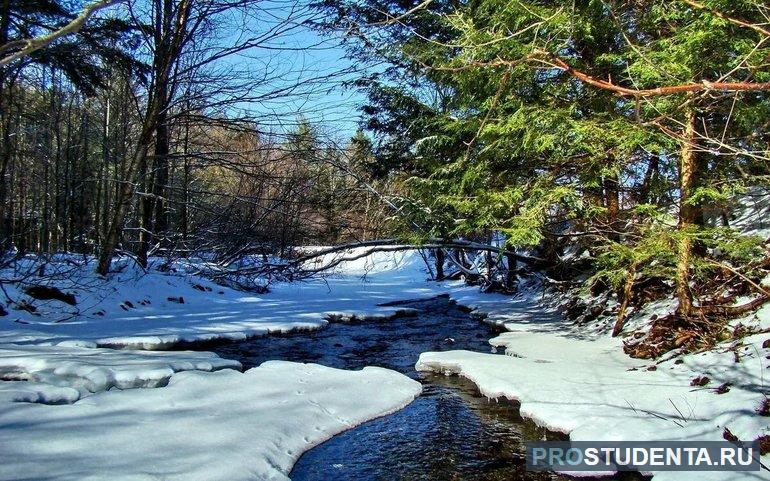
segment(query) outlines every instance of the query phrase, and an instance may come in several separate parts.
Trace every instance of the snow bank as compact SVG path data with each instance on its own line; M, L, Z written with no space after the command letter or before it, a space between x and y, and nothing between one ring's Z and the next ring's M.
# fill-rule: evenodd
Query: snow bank
M363 247L359 248L353 248L320 256L306 264L307 269L316 269L342 261L332 269L333 273L340 275L367 276L371 275L394 274L401 278L408 278L414 280L423 281L428 278L425 261L419 251L415 250L392 251L386 252L373 252L366 255L370 248ZM316 249L324 249L324 247L302 248L310 252Z
M63 387L35 381L6 381L0 382L0 403L21 402L48 404L69 404L75 402L81 397L81 393L76 389L69 387Z
M373 369L350 373L313 366L268 363L243 375L234 371L173 373L178 370L222 368L216 358L174 358L175 353L105 351L94 346L162 349L183 341L242 338L300 329L315 329L334 322L412 315L413 311L386 304L397 300L426 298L446 293L487 322L508 330L491 342L507 351L509 357L459 351L422 354L417 366L421 370L458 374L472 379L488 397L504 397L521 401L522 414L553 430L569 433L573 440L721 440L725 428L746 441L770 433L768 418L755 413L767 393L768 349L762 346L768 334L746 337L741 345L725 344L716 350L655 364L626 357L620 340L607 336L607 327L597 323L579 326L566 322L526 291L516 298L479 292L458 282L428 283L423 258L415 251L379 254L341 264L333 275L305 282L275 284L268 294L257 295L232 290L195 277L155 272L140 276L128 269L108 279L85 278L99 289L60 286L75 294L79 302L73 309L57 301L33 302L36 312L13 310L0 320L0 341L39 345L7 346L0 350L0 370L9 381L0 383L0 400L58 404L71 403L86 394L116 387L169 386L157 389L99 393L65 406L0 402L0 453L15 463L0 467L0 479L35 478L61 470L66 479L115 477L119 472L133 478L250 479L283 479L300 452L361 421L402 407L419 392L419 386L396 373ZM761 329L770 328L770 306L742 323ZM659 473L655 479L687 479L688 473ZM724 479L725 473L699 473L691 479ZM691 386L694 377L709 377L705 386ZM77 351L77 360L68 357L68 350ZM666 302L648 309L665 309Z
M32 479L91 480L101 479L122 480L150 479L183 480L286 480L292 466L302 453L334 435L370 419L393 412L409 404L422 391L419 383L395 372L379 368L365 368L360 371L345 371L315 365L273 361L243 373L227 370L210 373L188 372L174 374L166 388L101 393L69 405L55 406L19 403L0 403L0 424L4 427L0 440L0 480Z
M21 384L0 382L1 397L8 400L49 403L73 402L81 397L113 388L123 389L164 386L174 372L189 370L211 371L227 368L241 368L240 362L220 358L215 353L201 352L156 352L101 349L65 345L49 346L21 345L0 345L0 380L25 381Z
M140 272L128 264L107 279L92 275L89 265L74 267L56 274L48 284L76 297L75 307L56 300L39 301L24 294L24 284L8 284L11 296L25 305L10 306L9 315L0 318L0 459L0 479L238 479L284 480L301 453L345 429L404 407L421 392L420 384L400 374L376 367L353 372L308 365L272 361L245 373L224 369L241 365L206 352L169 352L103 348L165 349L183 342L244 338L278 332L320 328L330 321L347 322L362 319L381 320L416 314L413 309L378 305L403 298L432 297L443 288L425 283L425 274L416 275L423 260L413 253L372 268L363 261L347 266L332 279L276 285L269 294L253 294L229 289L178 269L176 273ZM43 280L25 278L27 285Z
M268 294L256 294L230 289L197 276L151 270L145 274L129 266L105 280L93 274L88 264L52 283L65 292L74 294L78 302L74 307L58 301L39 301L25 296L18 285L10 285L11 297L27 301L35 308L35 312L9 308L10 315L0 318L0 343L58 343L65 341L104 347L126 347L134 349L167 349L184 342L243 339L275 333L323 328L328 322L361 319L383 320L410 314L408 309L378 305L392 301L433 296L447 290L438 284L424 282L427 276L422 258L416 251L397 253L380 253L369 258L343 263L331 278L291 283L276 283Z
M520 402L522 415L551 430L568 433L574 441L697 440L722 440L725 427L742 440L753 440L759 436L770 434L770 419L755 412L770 392L766 378L770 362L770 350L761 346L768 336L764 334L747 337L738 345L726 344L713 351L692 354L658 363L628 358L623 352L620 340L604 336L587 335L557 317L546 309L531 302L522 300L503 303L519 306L512 311L490 305L490 321L505 326L509 331L491 340L491 344L505 349L507 356L458 351L423 353L416 366L417 370L460 375L473 381L484 395L491 398L505 398ZM735 479L735 473L702 473L662 472L656 474L655 480L676 479ZM770 317L770 307L766 307L754 320L758 327L764 326ZM690 385L700 375L709 379L704 386ZM770 472L751 474L757 479L770 479Z

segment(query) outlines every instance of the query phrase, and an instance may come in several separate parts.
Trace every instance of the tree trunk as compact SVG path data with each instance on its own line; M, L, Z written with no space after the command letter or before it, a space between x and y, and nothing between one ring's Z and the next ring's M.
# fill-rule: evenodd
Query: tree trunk
M698 172L698 162L694 147L696 131L696 117L693 107L689 107L686 114L685 124L680 157L680 208L678 228L679 233L678 248L678 256L676 270L676 292L679 302L678 314L686 317L691 314L693 306L693 297L689 286L691 271L691 264L693 253L693 240L691 236L693 228L697 225L700 216L698 207L689 203L693 193Z
M0 145L0 252L11 246L10 231L9 227L11 223L8 217L13 215L12 209L6 209L7 187L6 177L11 156L10 134L11 118L10 106L11 94L9 86L7 102L6 99L7 67L0 67L0 126L2 130L2 141ZM8 34L10 23L10 5L9 0L2 0L2 9L0 13L0 45L5 45L8 41Z
M643 182L639 188L637 202L640 203L653 203L653 199L650 198L651 185L654 179L657 178L659 169L659 156L654 154L649 159Z
M125 170L122 183L118 186L115 198L115 209L103 242L97 266L97 273L105 275L109 272L110 263L122 232L126 213L131 202L135 191L136 174L141 167L145 167L150 143L157 126L158 113L165 107L159 104L159 100L152 91L151 94L141 132L137 140L137 146ZM159 75L155 80L156 84L163 85L168 85L172 67L178 58L186 31L185 27L189 14L191 2L183 1L178 4L178 15L173 43L173 47L168 49L168 54L162 58L155 60L160 63L156 71Z
M617 173L613 173L603 178L605 201L607 212L607 218L608 238L616 242L620 241L619 222L620 203L619 192L619 182ZM609 160L614 161L614 159Z
M485 251L485 257L486 273L485 278L487 285L491 286L493 282L493 271L494 263L492 253L491 251Z
M443 280L445 277L444 268L445 258L445 254L443 249L439 248L435 250L436 266L436 280L439 281Z
M173 2L169 0L155 0L154 35L155 56L153 64L154 72L153 94L156 104L153 122L155 130L154 152L151 169L145 172L145 194L140 200L140 243L137 258L142 267L146 267L149 248L155 234L165 231L167 226L165 220L165 204L162 199L165 195L165 186L168 182L168 167L169 139L167 121L169 78L167 69L175 60L171 46L172 38ZM146 160L142 168L147 169Z
M514 289L517 283L517 261L516 257L510 254L506 254L507 267L506 278L506 289Z
M190 162L188 156L189 150L190 122L188 118L185 122L185 130L183 146L183 150L184 154L183 159L182 188L182 200L180 208L180 223L182 240L185 250L187 247L187 243L189 232L188 205L189 199L190 167Z
M145 120L142 131L137 141L137 148L125 171L123 180L118 187L115 198L114 212L109 224L100 252L96 273L103 275L108 275L112 257L118 244L122 231L126 213L133 197L135 189L135 178L140 165L146 162L148 150L154 128L154 113L155 103L151 102L148 114Z
M628 276L624 284L624 288L620 294L621 300L616 322L613 329L612 336L614 337L618 336L624 327L626 316L626 312L632 296L636 273L638 267L637 263L633 263L629 269Z
M167 90L166 86L161 86L161 91L158 92L161 104L160 111L158 116L153 161L153 176L152 203L154 210L154 235L162 237L168 228L167 213L167 187L169 180L169 170L168 157L170 149L169 146L169 131L166 112L168 105Z
M152 220L153 204L148 196L152 188L152 171L148 172L147 165L146 157L140 161L138 182L143 184L143 189L144 195L141 196L138 203L139 219L139 245L137 253L137 261L142 268L147 268L149 246L152 241Z

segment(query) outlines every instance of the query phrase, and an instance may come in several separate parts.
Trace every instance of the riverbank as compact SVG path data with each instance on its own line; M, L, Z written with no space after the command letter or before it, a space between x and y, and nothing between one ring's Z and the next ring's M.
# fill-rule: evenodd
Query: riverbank
M215 358L184 358L184 353L158 353L143 367L129 369L127 360L110 360L110 352L97 347L122 347L121 356L147 357L142 349L166 349L181 343L245 339L271 333L323 328L331 321L344 322L357 317L382 320L410 313L392 302L447 294L462 305L476 310L472 314L507 331L491 341L510 356L461 352L425 353L417 364L420 370L459 374L473 381L487 397L519 400L522 414L548 429L569 434L572 439L682 439L721 440L727 431L746 441L768 434L768 417L761 412L767 393L768 352L765 334L742 339L741 346L729 341L712 351L687 355L661 362L632 359L623 354L621 338L610 338L608 326L599 322L578 325L566 321L537 294L523 287L517 297L481 293L459 282L427 283L421 257L411 252L376 256L346 264L329 277L290 284L276 283L268 294L251 294L222 287L178 268L177 272L137 272L128 266L108 279L72 275L62 279L58 287L77 296L76 307L56 301L29 301L34 309L18 309L1 318L3 350L16 352L17 360L2 367L4 392L0 408L4 436L0 451L19 462L10 463L0 477L14 480L35 466L25 465L17 449L44 454L65 466L92 466L77 474L81 478L110 469L149 479L177 475L186 479L218 478L193 459L213 449L184 435L185 423L208 420L199 430L218 440L217 462L229 463L252 476L252 455L265 461L264 479L282 479L301 452L348 427L405 406L419 391L410 379L391 371L320 371L317 378L333 377L334 383L315 383L313 393L297 419L329 419L318 433L307 437L308 421L297 430L287 425L275 426L276 432L291 432L279 446L294 446L281 464L273 462L276 447L269 443L252 446L252 452L228 449L237 440L238 420L220 423L217 417L249 399L258 400L262 409L234 410L242 422L256 426L284 414L283 404L296 400L306 381L296 373L303 364L282 366L291 382L276 377L274 384L262 382L259 367L242 374ZM114 430L136 456L117 466L108 462L122 451L119 444L107 449L77 443L77 436L55 444L53 432L62 427L85 423L84 438L107 436ZM144 442L148 432L178 408L187 413L173 422L160 445ZM335 423L334 413L346 412L347 399L355 399L362 407L349 413L348 423ZM657 473L655 479L706 479L703 473ZM762 328L770 327L766 309L741 321ZM134 411L127 418L115 414L130 397ZM144 464L137 459L158 452L158 463ZM216 398L207 393L232 392L247 394ZM78 350L76 362L61 354L67 350ZM174 459L172 469L162 463L163 452ZM735 479L718 473L707 473L710 479ZM17 444L16 430L29 437ZM753 479L767 479L767 473L752 473Z
M767 439L770 434L767 400L770 393L770 352L767 333L748 336L737 342L726 342L712 350L653 360L632 359L623 353L623 338L612 338L602 326L576 325L562 319L555 310L530 297L504 301L476 301L466 296L461 302L476 309L475 313L490 323L504 327L507 331L490 340L491 344L505 350L506 357L465 351L428 352L421 355L417 365L419 371L462 376L474 382L483 394L491 399L505 398L520 403L521 415L550 430L565 433L574 441L644 441L680 440L719 441L732 438L747 441ZM655 480L703 480L770 479L770 471L752 473L708 472L651 472ZM757 330L766 330L770 325L770 305L736 322ZM770 456L764 455L763 464L770 465Z
M405 407L421 393L421 384L397 372L375 367L347 370L293 362L268 362L241 373L241 364L206 352L176 351L147 351L205 342L235 340L271 334L323 328L331 321L350 321L354 316L383 320L413 314L409 309L376 304L403 298L395 276L388 276L388 282L363 282L358 271L327 284L322 278L311 282L279 285L266 295L236 291L185 272L140 272L127 263L107 280L93 275L88 264L74 268L63 258L62 267L68 269L53 286L76 297L76 306L54 300L38 301L23 294L23 285L9 285L9 294L18 301L0 320L0 454L3 458L0 479L85 479L284 480L301 454L338 433ZM420 279L408 276L415 291L404 291L408 297L431 295L435 292Z

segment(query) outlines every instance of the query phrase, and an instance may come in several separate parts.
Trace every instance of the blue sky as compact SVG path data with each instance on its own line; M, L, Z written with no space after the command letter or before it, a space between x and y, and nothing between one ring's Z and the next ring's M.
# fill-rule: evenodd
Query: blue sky
M257 0L242 10L232 9L220 14L203 29L204 38L198 47L212 49L204 55L217 54L223 49L265 36L257 46L221 59L209 66L211 79L208 85L214 97L226 102L225 112L230 115L253 119L263 131L282 133L293 130L298 120L305 119L313 123L317 129L339 141L347 141L358 129L360 118L360 107L366 99L361 92L343 87L343 83L358 77L355 73L342 73L357 66L345 57L346 53L339 36L321 34L305 24L309 20L321 21L322 15L308 7L312 0ZM151 15L151 4L145 0L134 0L129 4L138 16ZM250 93L228 86L250 85ZM201 0L198 5L205 6L207 0ZM273 95L278 90L281 95Z
M354 79L356 73L341 73L356 66L350 60L345 58L345 49L341 46L339 37L324 35L301 23L315 14L302 5L300 9L295 8L298 4L290 0L265 0L263 9L250 11L245 17L234 18L226 41L235 42L240 38L283 27L284 31L259 47L230 58L226 61L240 69L252 71L256 78L263 74L267 78L260 90L265 92L302 85L287 94L257 102L244 102L238 105L243 111L259 118L269 118L266 123L273 123L276 130L290 130L299 118L304 118L341 140L349 139L358 128L360 117L359 108L366 99L362 93L342 86L343 81ZM242 29L235 27L239 22L245 25Z

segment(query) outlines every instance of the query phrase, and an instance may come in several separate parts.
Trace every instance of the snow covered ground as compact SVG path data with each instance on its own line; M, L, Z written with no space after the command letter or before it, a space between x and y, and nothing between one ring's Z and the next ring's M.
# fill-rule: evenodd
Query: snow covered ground
M577 326L561 319L555 311L540 304L538 298L482 294L459 283L427 283L422 258L414 252L378 255L343 265L335 276L298 283L273 285L269 294L250 294L229 289L181 271L174 274L152 271L145 275L129 267L107 280L84 274L92 266L82 266L83 276L63 276L56 286L77 297L77 305L25 298L20 290L8 292L17 299L27 299L33 309L11 309L0 321L0 400L0 453L7 462L0 467L0 479L44 479L55 472L58 480L124 476L133 479L284 479L294 461L304 450L353 425L403 407L419 393L419 385L399 374L375 368L353 373L311 365L271 362L242 374L226 367L237 367L211 354L100 349L104 347L163 349L183 341L234 339L299 329L322 328L327 322L362 317L384 319L410 311L380 304L403 299L425 298L444 293L508 330L491 341L511 355L501 356L458 351L422 354L418 369L464 375L475 382L486 396L519 400L524 415L553 430L568 433L575 440L722 439L725 428L745 441L770 433L770 419L756 412L768 394L769 350L762 346L768 335L747 337L739 347L728 343L716 350L656 363L628 358L622 351L621 340L609 337L608 326L593 324ZM767 308L741 322L770 328L770 312ZM705 473L659 473L655 479L707 479ZM770 479L767 471L739 479ZM709 479L737 479L721 473L708 473ZM695 377L709 378L704 385L691 385Z
M168 348L182 341L237 339L277 332L324 327L330 320L343 321L364 317L383 320L413 313L408 308L378 307L377 303L435 294L414 262L404 271L398 258L390 256L373 266L365 260L351 264L343 275L328 280L276 285L271 293L262 295L239 292L195 276L153 271L145 274L129 267L105 280L90 274L91 265L67 267L52 285L77 298L75 306L56 300L39 301L23 293L24 285L6 284L8 294L23 305L8 306L8 314L0 320L0 479L119 479L284 480L301 453L342 431L404 407L420 394L421 385L402 374L379 368L345 371L309 364L270 362L241 374L240 364L205 352L136 350ZM34 276L25 278L27 285L36 283Z
M223 359L212 353L204 352L162 352L103 349L69 346L65 343L55 346L17 345L10 344L0 345L0 381L0 400L36 402L51 404L72 403L85 396L111 389L152 388L166 385L175 372L191 370L212 371L227 368L239 369L241 365L236 361Z
M770 335L761 334L744 338L739 345L727 343L713 351L691 354L657 363L628 357L623 352L621 339L566 323L554 312L530 299L481 302L480 310L488 314L487 321L504 326L508 331L491 340L492 345L505 349L507 356L460 351L422 353L417 364L417 370L459 375L472 380L487 397L514 400L520 402L522 415L551 430L566 433L575 441L701 440L722 441L726 429L740 439L749 441L770 433L770 416L757 414L770 392L770 349L762 347ZM695 480L770 479L770 471L757 473L701 472L656 472L655 480ZM770 305L741 322L770 328ZM769 464L770 456L763 456L763 463ZM472 299L465 299L465 304L476 305Z
M41 301L30 298L12 284L9 290L10 297L27 300L36 312L11 308L8 315L0 318L0 342L57 344L63 341L106 347L129 347L141 349L165 349L181 342L223 339L237 340L270 333L322 328L330 319L345 320L351 317L384 319L396 315L408 315L410 310L397 307L379 307L382 302L432 296L442 291L441 287L425 282L427 275L411 253L378 255L373 259L362 259L346 264L343 275L301 282L273 284L268 295L243 292L221 286L198 276L151 271L146 274L129 265L121 272L105 280L92 275L93 264L87 264L70 273L54 284L64 292L74 294L78 305L70 306L57 300Z
M421 391L420 384L398 373L380 368L366 368L360 371L344 371L316 365L271 361L243 373L228 369L211 373L189 371L173 375L167 387L95 394L74 404L55 406L30 403L0 403L0 451L3 461L0 465L0 479L7 480L158 480L287 480L290 469L303 452L336 434L370 419L393 412L410 403Z

